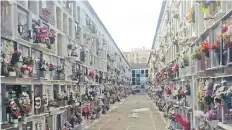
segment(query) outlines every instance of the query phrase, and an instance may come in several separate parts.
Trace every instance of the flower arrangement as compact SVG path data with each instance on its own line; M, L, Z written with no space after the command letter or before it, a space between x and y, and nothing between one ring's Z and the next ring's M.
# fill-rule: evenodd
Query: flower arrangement
M33 42L36 43L43 43L39 45L41 45L41 47L46 47L50 49L51 48L49 48L51 44L54 44L55 40L55 31L52 29L49 31L48 27L44 26L40 28L36 22L33 22L32 26L33 30Z
M200 89L198 91L198 102L203 102L203 101L205 94L204 90Z
M49 99L48 103L48 107L57 107L58 106L56 102L51 99Z
M14 127L17 127L18 126L17 122L18 124L18 119L21 118L20 108L19 107L18 102L20 101L17 101L16 95L15 91L10 91L6 93L5 101L7 108L7 114L8 112L13 120L11 121L14 123Z
M173 66L172 69L173 72L178 72L179 70L179 65L177 64Z
M203 115L206 120L217 120L217 111L214 109L212 109L207 112L205 112L207 113Z
M95 74L95 73L91 71L90 73L89 71L89 76L93 78Z
M23 117L24 116L28 116L31 111L31 101L28 94L25 92L23 92L21 97L20 100L20 109Z
M34 59L31 57L23 57L23 64L27 65L34 66Z
M8 105L9 109L10 109L11 113L10 113L13 119L17 119L21 118L21 115L20 110L17 104L14 100L15 99L10 99L10 101Z
M71 105L73 105L75 102L75 93L71 88L70 92L68 104Z
M18 64L16 63L18 63L22 52L20 51L14 51L12 54L12 55L9 66L8 65L7 69L9 73L9 76L11 76L15 77L16 76L16 72L20 72L18 68Z
M212 50L216 53L220 53L220 40L221 39L217 38L216 39L215 45L214 43L211 47L211 51Z
M207 57L209 57L209 52L210 46L208 42L206 41L205 41L202 46L201 49L202 53L203 51L205 55Z
M21 50L17 51L14 51L12 54L12 56L10 64L13 66L17 63L18 63L22 52Z
M188 23L195 23L195 12L194 8L190 8L188 11Z
M184 55L182 60L183 60L184 67L185 66L189 66L189 57L186 55Z
M43 95L42 101L44 106L47 106L48 104L48 96L47 95Z
M231 21L227 21L229 22L225 24L222 30L224 42L225 42L228 48L232 48L232 38L231 40L232 32L232 22Z
M55 65L51 63L49 65L49 71L54 71L55 69Z
M42 99L38 96L36 97L35 98L35 109L40 109L41 107Z
M170 96L171 92L170 88L165 88L165 91L168 96L169 94Z
M179 115L180 114L175 114L174 117L177 122L183 127L184 127L185 130L189 130L190 126L190 123L187 121L183 119L184 118Z
M59 65L57 68L57 72L60 73L64 72L64 65Z
M201 60L201 49L199 48L195 50L192 56L192 59L195 60Z
M42 8L43 15L47 15L51 13L50 9L48 8Z
M27 75L31 73L32 73L32 68L28 65L24 65L21 67L21 71L26 75Z
M227 47L230 48L232 48L232 38L231 40L230 36L225 36L224 39L225 42Z

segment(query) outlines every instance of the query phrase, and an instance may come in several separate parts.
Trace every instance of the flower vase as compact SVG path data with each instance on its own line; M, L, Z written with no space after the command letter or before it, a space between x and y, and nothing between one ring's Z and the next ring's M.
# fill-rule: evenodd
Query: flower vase
M18 127L18 119L13 119L13 127L16 128Z
M23 78L28 78L29 76L29 71L27 70L25 70L23 76Z
M16 72L14 71L9 71L9 76L14 77L16 77Z

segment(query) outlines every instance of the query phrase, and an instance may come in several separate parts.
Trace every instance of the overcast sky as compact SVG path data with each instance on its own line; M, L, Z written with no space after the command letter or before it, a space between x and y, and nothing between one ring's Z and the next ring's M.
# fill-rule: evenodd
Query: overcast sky
M90 3L107 29L118 46L121 50L122 51L131 51L132 48L138 48L145 47L149 49L151 48L155 32L155 28L156 28L162 1L163 0L89 0Z

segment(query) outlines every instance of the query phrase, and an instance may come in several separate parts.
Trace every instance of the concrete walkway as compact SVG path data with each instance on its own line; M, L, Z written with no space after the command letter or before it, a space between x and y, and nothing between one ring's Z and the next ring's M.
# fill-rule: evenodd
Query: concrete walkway
M162 119L164 119L158 111L154 106L152 100L151 101L147 95L135 95L130 97L121 104L120 104L113 109L105 115L104 115L97 121L87 128L87 130L165 130L166 124L164 120Z

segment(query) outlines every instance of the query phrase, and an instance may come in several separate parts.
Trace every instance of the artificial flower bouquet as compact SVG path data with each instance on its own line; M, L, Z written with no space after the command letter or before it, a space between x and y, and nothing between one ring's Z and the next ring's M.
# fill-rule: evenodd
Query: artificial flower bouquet
M17 63L18 63L21 55L22 51L18 50L20 51L15 51L13 52L10 64L13 66Z
M206 41L205 41L202 46L201 49L201 51L206 55L204 56L209 57L209 52L210 46L208 42Z
M220 53L220 39L216 38L216 40L215 45L214 43L211 47L211 51L212 50L216 53Z
M31 74L33 71L32 67L29 65L24 65L21 67L21 71L24 75L23 76L24 78L28 78L29 74Z
M51 63L49 65L49 69L50 71L54 71L55 69L55 65Z
M42 101L41 97L37 96L36 98L35 96L35 109L40 109L41 107Z
M195 50L192 56L192 59L195 60L201 60L201 49L199 48Z
M172 69L173 72L178 72L179 70L179 65L177 64L173 66Z
M184 55L182 61L183 59L183 65L185 66L189 66L189 59L187 55Z

